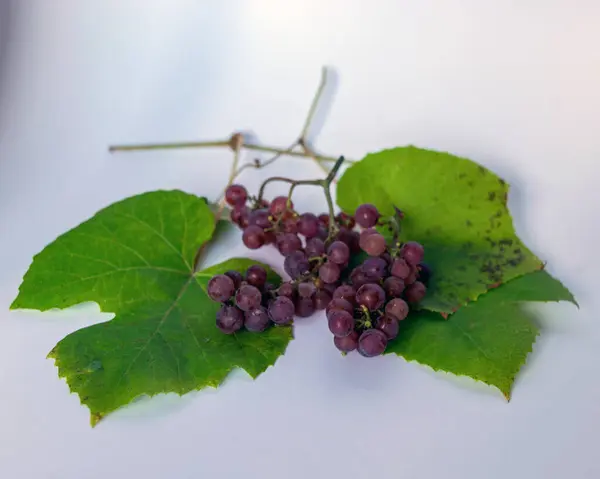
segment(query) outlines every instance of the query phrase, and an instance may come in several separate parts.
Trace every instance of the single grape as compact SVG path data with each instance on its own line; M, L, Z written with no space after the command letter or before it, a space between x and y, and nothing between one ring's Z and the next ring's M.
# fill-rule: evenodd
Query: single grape
M247 311L258 308L261 305L262 295L259 289L254 286L247 284L240 286L235 295L235 300L237 307L243 311Z
M237 206L232 209L230 215L231 221L235 224L242 228L248 227L249 221L249 217L250 211L248 207L244 205L240 205L242 206Z
M234 306L223 305L216 315L216 327L226 334L231 334L239 330L244 324L244 313Z
M337 299L339 298L343 299L347 301L353 305L355 304L355 300L356 290L352 285L344 284L335 289L333 293L333 299Z
M402 299L398 298L394 298L387 303L385 307L385 313L387 316L391 316L395 318L399 321L401 321L406 318L409 312L409 307L407 303Z
M350 252L349 246L341 241L335 241L328 247L327 254L329 261L341 265L345 263L349 260Z
M340 212L335 218L337 223L341 226L350 229L350 230L355 227L356 223L354 217L343 212Z
M305 251L307 256L311 258L317 257L323 255L325 252L325 245L323 241L319 238L311 238L306 241Z
M247 311L245 313L245 319L244 323L245 327L248 331L255 332L262 332L269 326L270 320L267 313L265 308L261 306L261 307Z
M234 286L236 290L239 288L243 280L243 278L242 274L237 271L234 270L230 270L223 273L227 276L233 280Z
M298 284L297 289L299 297L304 298L312 298L316 292L316 288L314 284L311 282L302 282Z
M246 282L260 289L265 285L267 278L267 272L262 266L258 265L252 265L247 269L246 274Z
M315 309L315 304L313 298L305 298L299 297L296 301L295 308L295 312L297 316L302 317L309 317L314 313Z
M402 247L400 251L400 256L405 259L407 263L413 266L416 266L422 261L424 253L424 248L419 242L410 241L405 243Z
M250 212L248 219L248 225L257 225L263 229L270 228L272 224L269 213L267 209L259 209Z
M377 209L374 205L366 203L361 205L357 208L354 216L356 223L360 226L364 228L370 228L376 225L380 215Z
M319 224L318 219L314 214L310 213L303 213L299 218L297 222L298 232L306 237L308 239L317 236Z
M328 317L328 325L331 332L337 337L344 337L349 335L354 329L355 324L354 319L352 315L346 311L341 310L337 310L332 312Z
M361 234L359 242L360 248L364 251L371 256L378 256L385 252L386 248L386 243L385 239L382 235L377 232L373 232L366 235Z
M365 306L370 311L374 311L382 307L386 299L384 290L380 285L368 283L370 284L365 284L358 289L356 295L356 303L360 306Z
M332 299L331 295L327 290L323 289L319 289L315 294L314 299L315 310L321 310L326 308Z
M294 302L287 297L283 296L279 296L275 298L268 308L268 314L271 320L278 325L287 324L292 322L295 310Z
M276 217L282 217L280 216L288 217L294 207L293 203L290 201L288 206L288 198L285 196L278 196L272 200L270 205L269 210L272 215Z
M235 291L235 283L230 277L224 274L219 274L210 279L207 286L207 294L213 301L220 302L224 302L230 299L233 295Z
M410 267L406 261L401 258L397 258L393 260L390 270L391 275L401 279L405 279L409 276L411 271Z
M288 256L292 253L301 249L302 243L300 239L296 234L290 233L285 233L277 236L276 244L279 251L283 256Z
M300 251L295 251L285 258L284 263L284 270L292 279L296 279L296 278L309 272L310 270L310 265L308 260L304 252Z
M405 299L410 303L417 303L423 299L426 294L426 287L423 283L419 281L415 281L415 282L407 287L405 293Z
M242 240L244 245L250 249L258 249L265 244L265 236L264 232L262 228L256 225L250 225L243 230Z
M384 332L388 340L391 340L397 337L399 330L399 322L394 316L388 315L384 315L378 319L376 324L376 328L381 331Z
M357 289L366 284L370 283L371 281L367 276L360 266L353 269L350 275L350 280L354 288Z
M245 204L247 200L248 196L246 188L241 185L233 184L226 188L225 195L225 199L227 203L231 206L236 206Z
M378 281L384 278L386 274L387 270L387 264L383 258L377 257L369 257L363 262L362 266L362 270L370 280L374 281Z
M284 296L289 298L293 300L296 298L297 294L296 288L294 284L290 282L285 282L280 285L280 286L277 291L278 296Z
M424 284L427 285L431 276L432 272L431 268L426 264L424 263L420 263L417 267L418 273L418 277L416 278Z
M337 299L333 299L326 308L326 316L329 317L332 312L335 311L342 310L347 312L352 316L354 312L354 309L351 303L343 299L339 298Z
M339 279L340 275L340 269L338 265L332 262L328 261L319 268L319 278L325 283L333 283Z
M384 292L385 290L387 298L393 298L400 297L405 288L405 285L403 280L394 276L389 276L391 277L386 278L383 284Z
M320 224L326 227L330 226L329 225L330 218L328 214L325 213L321 213L323 214L318 215L318 220Z
M359 335L356 331L352 331L349 335L341 338L334 336L334 344L339 351L346 353L353 351L357 348Z
M384 332L377 329L367 329L360 335L357 348L359 353L360 354L365 357L372 357L380 355L385 351L387 344L387 337Z
M283 220L282 223L283 232L287 233L291 233L295 234L298 233L298 224L296 219L292 217L290 217Z

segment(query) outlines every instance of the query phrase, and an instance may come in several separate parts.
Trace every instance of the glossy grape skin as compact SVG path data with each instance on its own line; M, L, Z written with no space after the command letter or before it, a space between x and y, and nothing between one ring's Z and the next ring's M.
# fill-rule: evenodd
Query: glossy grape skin
M235 289L239 288L243 280L243 278L242 274L237 271L233 270L230 270L223 273L227 276L233 280Z
M312 298L316 292L316 286L311 282L302 282L297 285L298 296L304 298Z
M315 294L314 299L315 310L322 310L326 308L332 300L332 296L327 290L323 289L319 289Z
M305 251L307 256L311 258L319 257L325 253L325 245L323 241L319 238L311 238L306 241Z
M303 235L308 239L312 238L317 236L319 224L318 218L314 214L310 213L304 213L298 218L297 223L298 232Z
M400 256L405 259L408 264L412 266L417 266L422 261L424 254L424 248L419 242L409 241L404 243L400 251Z
M388 340L391 340L397 337L399 330L399 321L394 317L389 315L385 315L377 320L376 327L380 331L384 332Z
M232 222L242 228L248 227L249 221L249 217L250 211L248 207L244 205L240 206L237 206L232 209L230 213L230 218Z
M410 285L417 281L418 273L418 268L415 266L409 265L410 271L408 277L404 279L405 285Z
M333 299L341 298L347 301L353 305L355 304L355 300L356 290L352 285L344 284L335 289L333 293Z
M225 199L227 203L231 206L236 206L245 204L247 200L248 196L246 188L241 185L233 184L226 188L225 195Z
M284 263L284 269L287 274L293 279L294 279L306 273L310 270L309 262L305 254L301 251L295 251L285 258Z
M354 216L356 223L360 226L364 228L368 228L372 227L376 225L380 215L377 209L374 205L366 203L359 206L356 210Z
M262 266L258 265L252 265L247 269L246 274L246 281L250 284L260 289L265 285L267 278L267 272Z
M363 263L361 267L363 272L366 274L367 278L373 281L378 281L384 278L386 274L388 266L385 260L379 257L368 257Z
M407 262L401 258L397 258L393 260L390 270L391 275L399 278L404 280L410 275L411 269Z
M279 252L284 256L288 256L294 252L300 250L302 246L302 243L300 239L296 234L290 233L285 233L278 236L276 242Z
M269 207L269 211L274 217L287 216L292 211L294 207L293 202L290 201L288 208L288 198L285 196L279 196L274 198L271 203Z
M226 334L231 334L239 330L244 324L244 313L234 306L223 305L216 315L216 327Z
M371 282L371 281L364 272L360 266L355 268L352 271L350 275L350 280L353 286L356 290L362 286Z
M250 212L248 219L248 225L255 225L261 227L263 230L272 226L269 213L267 209L258 209Z
M260 227L256 225L250 225L243 230L242 240L244 245L250 249L258 249L265 244L265 237L264 230Z
M261 306L261 307L248 311L244 313L245 318L244 325L247 330L253 332L261 332L265 330L269 325L270 321L269 317L265 308Z
M337 337L344 337L349 335L354 329L355 324L354 319L352 315L346 311L341 310L337 310L331 312L328 317L328 326L330 331Z
M399 321L404 320L407 316L409 312L409 307L407 303L403 299L399 298L394 298L387 303L384 310L386 315L391 316L395 318Z
M340 269L338 265L334 263L328 261L319 268L319 278L325 283L333 283L339 279L340 275Z
M385 333L377 329L367 329L359 337L357 350L363 357L373 357L381 355L385 351L387 344L387 337Z
M279 296L284 296L289 298L293 300L297 297L297 291L295 285L289 282L285 282L280 285L277 292Z
M360 236L359 244L361 249L371 256L378 256L382 254L386 251L386 243L385 239L382 235L377 232L372 232L372 233Z
M339 351L346 353L353 351L357 348L359 335L356 331L352 331L349 335L341 338L334 336L334 344Z
M241 286L237 291L235 295L235 300L237 307L243 311L247 311L258 308L261 305L262 295L259 289L251 285L247 284Z
M394 276L389 276L391 277L386 278L383 284L384 291L386 292L386 297L393 298L400 297L405 289L405 285L403 280Z
M357 290L356 297L356 301L357 305L366 307L370 311L374 311L382 307L386 299L385 292L379 285L370 283L362 286Z
M425 285L419 281L415 281L415 282L407 287L404 295L407 302L412 303L417 303L421 301L425 297L427 289Z
M348 261L350 256L350 250L347 244L341 241L334 241L329 247L327 251L328 260L339 265L342 265Z
M295 307L295 312L297 316L302 317L309 317L314 313L315 309L315 305L313 297L307 298L300 297L296 300Z
M294 302L290 299L284 296L279 296L275 298L268 308L268 314L270 318L274 323L280 325L292 323L295 311L295 307Z
M207 285L207 294L213 301L220 302L224 302L230 299L233 295L235 291L235 285L233 280L228 276L224 274L219 274L210 279Z
M343 299L339 298L337 299L333 299L326 308L326 316L329 317L332 312L338 310L342 310L347 312L353 316L354 310L353 305L349 302Z

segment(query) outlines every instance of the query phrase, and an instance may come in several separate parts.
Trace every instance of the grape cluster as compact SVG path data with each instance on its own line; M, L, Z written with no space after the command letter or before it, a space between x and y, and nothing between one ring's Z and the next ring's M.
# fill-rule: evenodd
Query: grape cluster
M277 288L266 282L267 272L259 265L250 266L245 276L231 271L211 279L208 285L209 297L224 304L217 315L217 327L229 335L244 326L251 331L264 331L271 322L280 325L291 323L294 316L305 317L312 315L315 310L325 309L329 327L334 336L334 345L344 353L356 350L366 358L384 353L388 341L398 336L400 321L406 318L411 307L417 304L426 295L426 286L431 272L423 262L424 249L419 243L411 242L389 244L375 227L386 224L376 207L370 204L360 205L353 216L341 213L332 218L327 214L315 215L311 213L298 214L289 198L284 196L276 197L270 202L250 198L242 185L232 185L226 191L225 199L231 207L231 220L243 230L242 240L249 249L256 249L272 243L284 257L284 269L291 279ZM349 261L362 250L369 256L362 263L350 270ZM356 231L357 224L361 231Z

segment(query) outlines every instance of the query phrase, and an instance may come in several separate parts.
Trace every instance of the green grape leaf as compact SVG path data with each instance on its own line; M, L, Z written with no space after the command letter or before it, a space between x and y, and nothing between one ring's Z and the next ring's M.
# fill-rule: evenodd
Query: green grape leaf
M224 335L215 327L215 315L220 305L210 300L206 293L206 284L213 275L232 269L243 271L256 261L248 259L232 259L193 274L193 264L198 248L212 239L215 229L215 219L204 199L179 191L156 191L132 197L108 206L90 219L59 237L35 257L20 287L19 294L10 307L44 310L67 307L86 301L97 302L102 311L116 313L112 320L75 331L59 342L49 354L72 390L91 411L92 426L107 414L141 396L170 392L181 394L208 386L217 387L235 367L243 368L254 378L264 371L282 355L293 335L290 327L272 328L260 335L242 331L232 335ZM270 281L277 284L281 279L268 268Z
M410 361L416 361L434 369L470 377L496 387L509 399L513 383L520 368L524 364L539 331L521 304L525 301L569 301L577 304L571 293L557 280L544 271L537 271L522 276L491 290L476 301L463 306L446 320L440 314L429 311L420 311L412 314L402 322L398 337L387 346L386 354L395 353Z
M406 214L401 226L401 240L412 240L420 242L425 246L425 260L434 271L428 293L421 306L425 309L450 313L463 304L473 300L490 288L542 267L542 262L517 238L506 202L508 185L495 174L472 161L445 153L410 146L381 151L367 156L347 169L338 182L337 203L345 211L352 214L361 203L374 203L383 215L393 215L395 205Z

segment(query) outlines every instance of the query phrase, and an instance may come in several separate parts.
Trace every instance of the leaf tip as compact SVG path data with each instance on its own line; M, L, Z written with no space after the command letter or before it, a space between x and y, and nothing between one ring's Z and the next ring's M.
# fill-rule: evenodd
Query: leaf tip
M90 424L92 428L95 428L98 423L99 422L103 419L104 415L98 412L94 413L92 413L90 417Z

